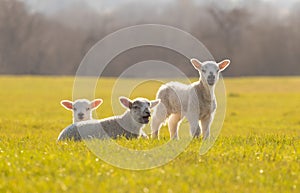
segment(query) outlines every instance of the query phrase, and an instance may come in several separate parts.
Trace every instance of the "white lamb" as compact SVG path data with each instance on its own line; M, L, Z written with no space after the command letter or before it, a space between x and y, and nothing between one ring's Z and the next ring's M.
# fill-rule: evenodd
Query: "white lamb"
M214 118L215 113L217 106L217 104L214 92L216 83L218 82L220 72L227 68L230 63L230 60L225 60L219 63L212 61L207 61L202 63L196 59L191 59L191 62L196 70L198 70L200 77L198 81L188 85L176 82L171 82L161 86L157 93L156 98L161 100L161 102L154 110L151 126L152 138L159 138L159 131L164 121L169 117L168 123L169 131L171 139L178 139L178 126L181 120L186 117L190 125L190 132L193 137L199 137L201 133L199 123L199 119L201 122L201 128L204 140L210 136L210 127Z
M96 99L92 101L90 101L86 99L79 99L73 102L68 100L65 100L61 101L61 105L67 109L67 110L71 110L73 113L73 123L83 121L92 120L92 111L98 108L103 102L103 100L101 99Z
M120 103L128 110L122 115L108 118L101 120L95 120L76 123L73 124L64 129L60 134L57 141L67 140L73 139L76 141L84 139L88 139L93 138L103 139L110 138L115 139L119 137L125 137L129 139L141 137L147 137L143 130L142 130L145 124L148 124L150 116L151 116L150 109L157 105L161 101L159 100L150 101L143 98L138 98L132 101L125 97L120 97Z

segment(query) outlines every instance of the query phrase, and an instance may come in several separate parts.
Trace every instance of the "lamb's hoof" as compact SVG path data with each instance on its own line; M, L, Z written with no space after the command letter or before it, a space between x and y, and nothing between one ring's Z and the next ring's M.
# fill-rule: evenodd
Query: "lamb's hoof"
M159 138L157 134L153 133L151 135L151 139L155 139L159 140Z
M144 139L148 139L150 138L146 135L141 135L140 138Z
M205 141L210 139L210 138L209 134L208 136L204 136L203 139Z
M197 133L193 134L193 139L199 139L201 135L200 136L200 132L195 132Z
M173 136L175 137L171 137L171 141L172 140L176 141L179 140L179 137L177 136Z

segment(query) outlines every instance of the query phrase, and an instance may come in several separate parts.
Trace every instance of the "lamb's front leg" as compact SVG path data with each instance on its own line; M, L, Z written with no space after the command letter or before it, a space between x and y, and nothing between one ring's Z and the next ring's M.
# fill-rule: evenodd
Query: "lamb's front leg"
M210 136L210 129L213 119L214 115L213 117L214 114L212 112L212 114L206 117L201 120L201 126L203 135L203 139L205 140L209 138Z
M142 130L140 132L139 138L148 139L149 139L148 135Z
M199 123L198 116L194 115L196 116L187 116L188 121L190 125L190 133L193 138L199 138L199 137L201 133Z

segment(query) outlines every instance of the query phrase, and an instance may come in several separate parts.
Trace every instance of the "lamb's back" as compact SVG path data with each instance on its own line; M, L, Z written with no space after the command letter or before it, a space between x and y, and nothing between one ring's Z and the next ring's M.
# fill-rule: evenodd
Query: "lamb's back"
M156 98L161 100L161 103L164 105L168 112L168 114L176 113L180 113L181 111L181 107L185 108L182 110L186 111L187 109L186 108L188 103L191 86L178 82L169 82L168 84L162 85L158 91L157 96Z

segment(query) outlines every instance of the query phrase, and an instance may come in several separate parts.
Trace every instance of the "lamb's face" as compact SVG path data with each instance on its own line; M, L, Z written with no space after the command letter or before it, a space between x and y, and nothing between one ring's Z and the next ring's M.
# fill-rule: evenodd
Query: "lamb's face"
M143 124L148 124L151 116L151 108L152 108L157 105L160 101L160 100L149 101L149 100L143 98L139 98L132 101L124 97L120 97L120 101L124 107L128 108L133 119L137 122Z
M90 102L86 100L78 100L74 102L73 107L73 113L74 121L77 122L89 120L92 118L92 107Z
M205 78L205 79L210 86L213 86L218 82L219 78L219 74L220 70L216 62L204 62L202 66L201 71L198 71L201 73L201 77Z
M92 101L91 101L84 99L79 99L74 102L66 100L61 101L61 105L65 107L66 109L74 111L73 112L73 122L77 122L91 120L92 118L92 111L99 107L103 101L101 100L103 99L96 99Z
M217 83L219 79L219 75L221 71L225 70L225 69L230 63L230 61L229 60L225 60L219 63L217 63L213 61L207 61L202 63L200 62L196 59L192 59L191 61L195 68L196 69L199 71L200 77L204 78L208 84L209 86L213 86Z
M150 101L146 100L134 100L132 103L131 107L129 108L130 110L130 112L134 120L139 123L146 124L148 123L151 115L150 106Z

